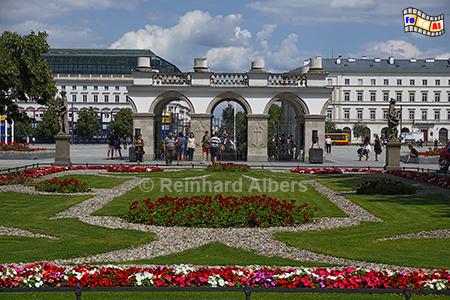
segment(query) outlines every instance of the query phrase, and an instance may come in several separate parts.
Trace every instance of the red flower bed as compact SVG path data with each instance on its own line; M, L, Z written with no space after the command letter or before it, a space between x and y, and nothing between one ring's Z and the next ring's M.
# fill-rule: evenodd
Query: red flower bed
M446 152L445 148L432 149L430 148L429 150L422 152L418 152L419 156L432 157L436 156L440 156L445 150Z
M450 189L450 177L418 172L412 171L403 171L399 170L397 171L387 171L387 173L406 178L416 180L414 181L424 182L436 185L441 187L444 188Z
M358 267L332 268L289 268L245 267L230 266L218 267L197 267L186 265L140 267L100 266L81 265L71 266L62 266L45 263L22 265L0 265L0 288L51 287L75 287L78 283L84 287L132 287L139 286L162 287L234 287L239 288L249 285L253 287L268 288L316 288L355 289L360 288L371 289L404 288L408 285L413 289L446 290L450 288L450 273L445 270L434 270L426 271L420 270L404 271L384 269L369 269Z
M383 173L386 171L379 169L356 168L331 168L323 167L325 168L303 167L298 167L290 170L292 173L307 174L333 174L354 173Z
M246 172L250 170L251 168L250 166L246 164L226 163L217 163L209 165L208 165L206 169L208 171L218 171L237 172Z
M16 151L27 152L38 151L49 150L46 148L37 148L39 147L34 148L30 148L28 143L20 143L16 142L10 143L6 143L0 142L0 151Z
M39 191L58 193L72 193L85 192L89 192L91 189L88 184L81 181L74 177L64 179L54 178L38 183L34 188Z
M279 200L266 195L237 197L235 196L225 196L221 194L213 196L205 195L189 197L172 197L166 196L153 200L147 199L140 201L133 201L125 218L131 222L144 223L156 225L169 226L210 227L257 227L280 226L291 226L305 223L309 221L313 214L313 210L306 203L301 205L296 204L296 200Z
M107 167L107 171L110 172L134 172L138 173L153 172L160 172L164 170L159 167L155 166L132 166L116 165L112 165Z

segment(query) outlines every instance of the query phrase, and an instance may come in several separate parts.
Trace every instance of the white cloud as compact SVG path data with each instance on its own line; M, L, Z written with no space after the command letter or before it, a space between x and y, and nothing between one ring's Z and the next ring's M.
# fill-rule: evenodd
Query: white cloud
M249 70L250 66L250 63L254 55L253 49L249 47L224 47L220 48L212 48L207 51L206 54L210 68L216 71L228 71L232 72Z
M389 40L387 41L383 41L374 43L370 45L366 49L366 55L371 56L386 57L391 55L391 52L394 57L401 58L416 58L420 57L425 53L418 48L414 45L406 41L402 40Z
M445 52L447 53L442 53L437 55L436 58L437 59L450 59L450 52Z
M333 0L330 2L330 6L336 8L369 8L375 6L375 1L371 0Z

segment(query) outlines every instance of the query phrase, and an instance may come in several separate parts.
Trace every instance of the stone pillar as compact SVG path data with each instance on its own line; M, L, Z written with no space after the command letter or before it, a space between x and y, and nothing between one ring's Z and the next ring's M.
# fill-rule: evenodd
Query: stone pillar
M296 160L304 158L303 157L303 152L305 140L304 127L304 120L303 116L296 116L295 119L296 126L295 129L295 135L294 137L296 145L296 151L294 159Z
M190 114L191 119L191 123L190 132L194 133L195 141L196 143L194 155L194 161L202 161L202 145L201 141L205 131L208 131L209 135L211 134L211 120L212 114Z
M268 115L262 114L256 115L247 115L247 161L258 161L262 162L268 160L268 147L267 143L268 135Z
M58 134L54 136L55 140L55 144L56 148L54 165L57 166L69 166L71 165L70 154L70 146L69 142L70 136L66 134Z
M319 147L323 149L324 145L325 133L325 123L326 115L304 115L304 119L305 121L304 126L305 130L304 139L304 161L308 163L309 161L309 150L312 146L312 131L317 129L318 133L318 143ZM314 146L317 147L317 144Z
M385 170L399 170L401 169L400 164L400 155L401 143L399 142L388 142L386 148L386 161Z
M155 119L155 114L151 113L133 113L133 133L135 133L138 128L143 138L144 144L144 152L145 150L144 158L144 162L147 162L155 160L155 146L154 142L155 126L154 127Z

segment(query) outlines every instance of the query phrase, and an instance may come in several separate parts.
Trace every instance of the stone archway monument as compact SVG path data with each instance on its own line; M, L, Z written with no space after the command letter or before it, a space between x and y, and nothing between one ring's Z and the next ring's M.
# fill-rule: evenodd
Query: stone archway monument
M317 131L319 143L323 143L325 132L325 114L328 101L331 97L332 88L326 84L327 73L323 71L321 57L316 57L311 59L309 64L300 72L270 73L266 71L262 60L254 60L248 72L241 73L235 72L219 73L210 71L206 59L194 59L194 72L176 73L160 73L151 69L149 58L138 58L138 64L136 70L133 74L133 84L128 87L128 98L134 110L133 121L134 131L142 134L145 145L145 160L155 160L154 137L158 134L155 122L156 109L164 100L164 95L175 95L186 102L191 109L190 118L190 130L195 134L196 142L196 148L194 154L194 160L198 160L201 156L201 139L205 131L211 132L212 109L220 101L227 99L233 99L245 108L247 125L247 161L268 161L267 141L268 131L268 116L267 109L274 100L281 95L290 95L291 99L302 105L302 114L298 121L300 125L299 129L304 137L302 144L305 162L309 160L308 151L311 147L313 131Z

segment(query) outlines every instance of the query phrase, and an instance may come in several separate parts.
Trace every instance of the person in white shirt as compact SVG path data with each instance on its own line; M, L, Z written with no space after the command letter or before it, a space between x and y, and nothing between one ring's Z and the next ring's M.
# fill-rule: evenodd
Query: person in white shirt
M213 164L217 163L219 154L220 152L221 141L219 137L218 138L218 133L216 132L210 141L210 148L211 158L212 164Z
M189 161L193 161L193 157L195 149L195 138L193 133L191 132L189 135L187 142L187 158L185 158Z
M330 136L326 136L325 142L326 148L326 153L330 153L329 154L331 153L332 139L331 140Z

